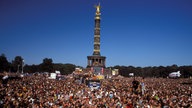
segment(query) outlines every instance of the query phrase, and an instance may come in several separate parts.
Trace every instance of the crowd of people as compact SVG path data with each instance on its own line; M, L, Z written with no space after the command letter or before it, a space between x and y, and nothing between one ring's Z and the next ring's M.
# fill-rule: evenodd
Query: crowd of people
M7 108L192 108L192 85L187 83L185 84L182 82L190 82L191 79L186 79L182 78L178 79L158 78L144 78L136 77L135 79L131 78L119 77L109 79L105 79L101 81L101 85L100 89L91 90L86 84L82 83L77 83L74 78L67 78L63 80L48 79L45 75L32 75L30 76L25 76L20 79L15 79L9 80L6 84L0 83L0 107ZM139 83L138 88L134 89L133 85L133 81L138 81Z

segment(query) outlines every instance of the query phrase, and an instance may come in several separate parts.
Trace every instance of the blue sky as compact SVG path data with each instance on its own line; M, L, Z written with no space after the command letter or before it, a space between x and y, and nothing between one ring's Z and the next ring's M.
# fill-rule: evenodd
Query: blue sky
M40 64L44 58L52 58L54 63L70 63L81 66L86 67L87 63L87 56L92 55L93 51L94 21L95 10L94 5L101 3L101 55L107 57L106 62L107 66L123 65L128 66L130 65L135 66L165 66L175 64L180 65L192 65L192 0L99 0L23 0L0 0L0 54L4 53L10 62L16 56L22 56L24 59L26 64Z

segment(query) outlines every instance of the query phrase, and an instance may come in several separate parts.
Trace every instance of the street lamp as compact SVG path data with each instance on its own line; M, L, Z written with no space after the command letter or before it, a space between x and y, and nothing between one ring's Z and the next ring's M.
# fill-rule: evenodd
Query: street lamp
M19 73L19 66L21 65L18 64L17 72Z
M24 58L22 61L22 73L23 75L23 71L24 63Z

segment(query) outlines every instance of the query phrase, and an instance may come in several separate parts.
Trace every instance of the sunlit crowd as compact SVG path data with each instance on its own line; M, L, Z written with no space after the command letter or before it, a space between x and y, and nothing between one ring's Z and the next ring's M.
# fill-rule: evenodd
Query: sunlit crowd
M98 89L92 89L88 87L85 83L78 83L75 78L67 78L60 80L53 79L49 79L47 76L39 74L41 75L36 75L24 76L19 79L14 79L10 80L6 83L2 83L4 79L1 80L0 87L0 107L5 108L192 108L192 84L187 82L191 82L191 79L187 78L172 79L164 78L142 78L138 77L134 78L116 77L115 78L105 79L101 81L101 87ZM139 83L137 88L133 88L133 81L138 81Z

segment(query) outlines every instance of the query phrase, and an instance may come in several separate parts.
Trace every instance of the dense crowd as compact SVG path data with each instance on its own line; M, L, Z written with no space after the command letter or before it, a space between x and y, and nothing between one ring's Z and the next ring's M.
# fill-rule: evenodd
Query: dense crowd
M177 79L155 78L146 78L144 79L138 77L134 79L140 82L137 89L134 89L132 82L135 80L132 78L127 78L121 77L102 80L101 88L97 90L92 90L83 83L77 83L74 78L67 78L63 80L48 79L46 76L40 75L33 75L29 76L26 76L19 79L8 80L7 84L0 83L0 107L9 108L192 108L192 84L183 84L183 82L190 82L192 79L182 79L184 78Z

